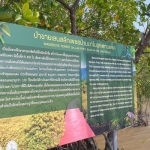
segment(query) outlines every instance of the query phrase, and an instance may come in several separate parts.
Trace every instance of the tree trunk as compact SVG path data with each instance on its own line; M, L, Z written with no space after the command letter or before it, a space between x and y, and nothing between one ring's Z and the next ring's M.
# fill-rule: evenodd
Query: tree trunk
M70 14L71 28L71 34L73 35L77 35L77 31L76 20L76 11L79 5L79 1L81 0L76 0L72 6L70 6L63 0L55 0L60 3L68 10Z
M150 41L150 29L147 28L144 34L144 35L139 43L136 47L137 50L135 54L136 58L136 63L140 62L139 61L139 57L140 59L141 54L143 54L144 50L147 46L148 44L149 39Z
M70 11L70 15L71 25L71 32L73 35L77 35L77 31L76 20L75 9L73 7L68 11Z

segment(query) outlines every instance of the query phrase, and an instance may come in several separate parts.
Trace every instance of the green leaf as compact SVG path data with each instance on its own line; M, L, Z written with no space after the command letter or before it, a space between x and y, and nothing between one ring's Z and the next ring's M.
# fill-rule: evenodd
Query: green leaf
M23 4L26 3L30 2L32 0L21 0Z
M10 31L8 26L3 24L2 29L9 37L10 35Z
M144 12L146 12L146 7L144 3L142 6L141 4L141 10Z
M14 6L16 7L17 11L21 12L21 7L17 4L19 3L14 2Z
M53 4L56 8L59 4L59 3L54 1Z
M18 24L23 25L24 25L28 22L26 20L22 19L21 18L18 22Z
M49 4L52 4L53 2L53 0L47 0L48 5Z
M24 18L28 19L28 18L32 16L32 11L29 9L27 10L23 13Z
M147 9L147 11L150 11L150 4L148 4Z
M26 3L22 6L22 10L23 14L27 12L26 11L30 10L29 9L29 5L30 4Z
M4 41L1 35L0 34L0 39L3 44L4 44Z
M96 22L96 21L95 17L91 16L92 21L95 22Z
M12 18L12 14L6 14L8 13L4 14L1 14L0 17L1 22L2 21L6 21L6 22L11 20Z
M37 17L33 16L32 16L28 18L32 24L33 23L38 22L39 19Z
M38 17L39 17L39 12L33 12L33 16Z
M96 22L95 26L98 30L99 26L98 22Z
M98 12L98 17L102 16L101 15L101 11Z
M0 14L9 13L10 12L10 8L7 6L3 6L5 7L1 7L0 10Z
M144 140L143 139L142 144L145 144L147 142Z
M18 14L15 16L15 22L21 19L22 19L22 15Z

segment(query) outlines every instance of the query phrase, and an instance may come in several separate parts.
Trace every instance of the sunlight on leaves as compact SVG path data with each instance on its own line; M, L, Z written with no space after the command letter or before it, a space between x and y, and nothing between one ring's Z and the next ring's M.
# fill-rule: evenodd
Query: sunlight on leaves
M10 31L8 26L7 25L3 25L2 28L3 31L9 36L10 36Z

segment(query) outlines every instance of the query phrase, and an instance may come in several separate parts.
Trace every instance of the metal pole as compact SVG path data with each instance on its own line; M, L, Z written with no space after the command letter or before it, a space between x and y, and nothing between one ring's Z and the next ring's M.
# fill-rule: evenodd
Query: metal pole
M118 148L117 143L117 131L115 129L113 132L113 150L117 150L117 146Z

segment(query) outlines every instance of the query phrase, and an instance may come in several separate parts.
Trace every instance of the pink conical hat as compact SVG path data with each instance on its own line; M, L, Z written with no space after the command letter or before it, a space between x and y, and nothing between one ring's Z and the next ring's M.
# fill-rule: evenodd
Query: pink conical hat
M66 111L65 122L65 131L63 136L60 141L59 145L62 145L70 143L81 140L92 137L96 136L95 135L88 124L83 116L83 115L80 110L79 108L74 108L76 109L69 109Z

